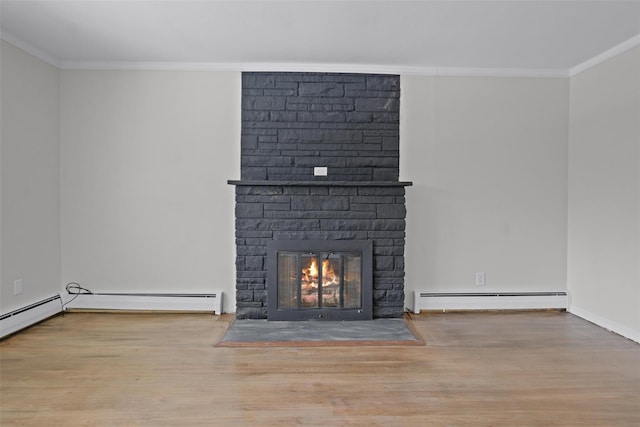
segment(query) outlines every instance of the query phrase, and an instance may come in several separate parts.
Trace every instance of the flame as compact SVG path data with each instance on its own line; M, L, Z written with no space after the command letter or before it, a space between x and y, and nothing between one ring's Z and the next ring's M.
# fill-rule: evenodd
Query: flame
M322 269L323 267L323 284L324 286L338 283L338 278L336 275L332 265L329 261L330 260L325 260L324 259Z
M317 288L318 284L317 285L318 279L318 271L317 264L315 258L310 261L311 262L308 267L302 269L302 281L307 287L311 286Z
M302 281L308 286L316 288L318 287L318 278L319 274L317 262L315 258L313 258L307 267L302 269ZM339 283L339 279L336 274L332 264L329 260L323 260L322 264L323 280L323 285L325 286Z
M302 305L305 307L317 307L319 299L318 293L320 272L318 266L318 258L312 257L307 265L302 268L301 275L301 293ZM322 285L323 289L321 298L324 306L338 307L340 301L340 278L335 272L334 265L337 260L326 259L322 261Z
M308 275L317 278L318 274L319 274L316 261L315 258L314 258L311 263L311 264L308 269Z

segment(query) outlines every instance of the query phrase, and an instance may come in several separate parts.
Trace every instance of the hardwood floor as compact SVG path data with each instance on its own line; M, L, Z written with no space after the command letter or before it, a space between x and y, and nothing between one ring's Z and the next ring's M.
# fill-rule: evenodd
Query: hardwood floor
M69 313L49 320L0 342L0 426L187 426L191 425L224 426L304 425L347 426L640 426L640 345L609 332L569 314L554 312L516 312L512 313L454 313L413 316L413 325L428 343L422 347L344 347L214 348L232 317L197 314L133 314Z

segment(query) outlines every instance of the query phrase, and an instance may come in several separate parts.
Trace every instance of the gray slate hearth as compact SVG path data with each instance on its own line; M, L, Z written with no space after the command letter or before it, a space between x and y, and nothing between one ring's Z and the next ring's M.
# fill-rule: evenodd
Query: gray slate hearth
M403 319L376 319L372 321L351 321L347 323L334 321L312 321L304 322L292 321L270 322L263 320L247 320L234 322L229 328L221 341L222 345L229 343L255 343L266 342L270 343L285 342L332 342L336 343L353 341L358 342L370 341L375 342L393 341L397 342L404 341L417 344L421 342L407 326Z
M399 182L399 114L400 76L353 74L316 73L243 73L242 91L241 180L228 182L236 187L236 295L238 319L264 319L267 315L267 243L272 239L289 240L373 240L374 247L373 300L373 317L402 317L404 301L405 187L411 183ZM313 170L315 166L328 168L328 176L314 176Z

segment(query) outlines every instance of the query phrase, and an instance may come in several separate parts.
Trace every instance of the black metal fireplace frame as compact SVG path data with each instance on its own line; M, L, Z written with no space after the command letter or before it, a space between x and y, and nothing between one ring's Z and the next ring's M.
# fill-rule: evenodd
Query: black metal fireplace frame
M369 240L273 240L267 244L267 288L268 293L267 316L268 320L371 320L373 316L373 242ZM362 254L362 305L358 308L339 308L331 307L282 309L277 307L278 295L278 252L358 252Z

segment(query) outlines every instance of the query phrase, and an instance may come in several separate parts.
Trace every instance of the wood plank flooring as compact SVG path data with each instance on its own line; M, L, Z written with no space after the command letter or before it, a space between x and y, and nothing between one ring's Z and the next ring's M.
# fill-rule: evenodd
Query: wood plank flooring
M515 312L511 313L454 313L413 316L413 325L426 341L426 347L346 347L214 348L232 317L200 314L135 314L69 313L49 320L0 342L0 426L266 426L271 425L374 426L640 426L640 345L604 330L570 314L555 312Z

